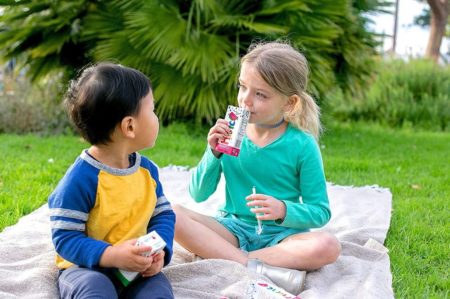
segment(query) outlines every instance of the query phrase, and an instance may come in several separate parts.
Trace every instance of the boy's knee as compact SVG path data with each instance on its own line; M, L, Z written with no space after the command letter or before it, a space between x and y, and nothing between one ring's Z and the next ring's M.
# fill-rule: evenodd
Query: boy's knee
M111 299L117 298L117 292L111 280L105 274L93 270L78 267L65 270L61 275L58 282L61 298L113 298Z
M128 291L127 297L138 299L166 298L169 299L174 298L172 286L171 286L170 282L164 274L161 272L156 275L148 278L143 279L137 284L136 284L134 288Z

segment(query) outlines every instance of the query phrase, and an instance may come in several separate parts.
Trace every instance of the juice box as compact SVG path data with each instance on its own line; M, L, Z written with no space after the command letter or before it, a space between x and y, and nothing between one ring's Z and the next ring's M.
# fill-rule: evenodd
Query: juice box
M232 130L232 134L228 137L223 140L220 140L215 149L217 151L226 154L234 156L238 156L239 154L242 141L245 135L246 129L250 115L249 111L245 109L229 105L226 112L225 119L228 123L229 128Z
M275 285L264 281L258 281L250 283L244 298L255 299L264 299L268 298L275 299L301 299L300 295L294 295Z
M165 241L162 239L156 231L153 231L139 238L138 239L135 246L151 246L152 250L142 253L142 255L147 257L155 255L161 251L166 245ZM139 273L137 272L128 271L120 269L117 269L116 274L119 279L123 285L127 286L137 277Z

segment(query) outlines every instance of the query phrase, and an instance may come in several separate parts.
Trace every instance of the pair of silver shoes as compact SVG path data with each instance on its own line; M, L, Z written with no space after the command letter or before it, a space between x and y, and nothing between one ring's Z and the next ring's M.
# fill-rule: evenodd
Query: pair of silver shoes
M274 283L288 292L294 295L297 295L303 290L306 276L306 271L302 271L291 269L272 266L266 264L260 260L256 259L249 259L247 264L247 268L255 272L263 275L267 277Z

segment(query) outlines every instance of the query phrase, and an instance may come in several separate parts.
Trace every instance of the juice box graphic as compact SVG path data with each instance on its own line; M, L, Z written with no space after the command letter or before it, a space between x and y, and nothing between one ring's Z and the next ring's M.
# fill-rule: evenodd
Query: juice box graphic
M245 298L252 299L272 298L273 299L301 299L300 295L295 295L290 293L279 287L273 284L258 280L258 281L250 283L246 291Z
M155 255L161 251L166 245L165 241L162 239L156 231L153 231L139 238L138 239L135 246L150 246L152 247L151 251L144 252L142 255L148 257L152 255ZM120 269L117 269L116 274L117 276L124 286L128 286L138 275L140 273L136 272L128 271Z
M250 115L249 111L245 109L229 105L226 112L225 119L228 123L229 128L232 130L232 134L228 137L223 140L220 140L215 149L217 151L226 154L234 156L238 156L239 154L242 141L245 135L246 129Z

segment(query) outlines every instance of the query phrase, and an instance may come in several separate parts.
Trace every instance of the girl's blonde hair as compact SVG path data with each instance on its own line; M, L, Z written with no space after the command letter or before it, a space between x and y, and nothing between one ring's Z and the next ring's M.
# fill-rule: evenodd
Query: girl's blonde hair
M258 71L261 76L269 85L282 94L289 97L295 95L300 98L290 111L286 112L284 118L294 126L313 135L318 141L321 130L320 119L320 110L314 99L306 92L309 70L308 63L304 55L299 52L290 45L282 42L269 42L253 44L249 47L248 53L241 58L241 65L245 62L251 63Z

